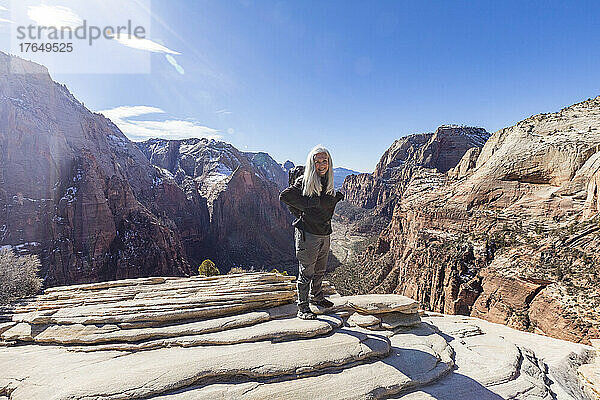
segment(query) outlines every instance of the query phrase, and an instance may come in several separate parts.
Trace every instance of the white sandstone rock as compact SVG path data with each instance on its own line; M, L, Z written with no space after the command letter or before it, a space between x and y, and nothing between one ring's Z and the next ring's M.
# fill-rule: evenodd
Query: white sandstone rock
M204 278L146 278L51 289L14 307L13 321L1 335L2 339L16 342L16 346L0 341L0 393L11 400L82 399L242 399L368 399L389 398L418 399L588 399L593 397L596 372L592 348L515 330L473 318L429 313L420 320L416 301L398 295L330 296L335 307L321 312L316 320L296 319L295 289L290 280L271 274L257 274ZM344 318L350 314L347 324L364 326L342 326Z
M369 294L367 295L361 295L349 296L344 298L349 306L364 314L374 314L394 312L411 313L418 313L418 302L405 296L392 294Z
M348 319L347 321L350 326L370 327L375 325L379 325L381 321L377 316L366 314L366 315L358 313L353 313Z

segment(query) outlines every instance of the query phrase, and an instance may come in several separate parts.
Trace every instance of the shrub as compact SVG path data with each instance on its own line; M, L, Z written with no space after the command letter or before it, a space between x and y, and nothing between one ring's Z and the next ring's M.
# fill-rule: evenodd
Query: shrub
M213 262L209 259L207 259L202 262L202 264L198 267L198 271L199 275L208 276L212 276L219 275L220 273L214 262Z
M18 256L10 250L0 250L0 304L6 304L17 299L34 295L42 288L42 279L37 276L41 265L38 257L34 255Z
M233 267L229 270L228 274L235 274L248 273L249 271L244 269L241 267Z
M285 271L285 270L281 272L275 268L274 268L269 272L273 273L286 276L288 275L287 271Z

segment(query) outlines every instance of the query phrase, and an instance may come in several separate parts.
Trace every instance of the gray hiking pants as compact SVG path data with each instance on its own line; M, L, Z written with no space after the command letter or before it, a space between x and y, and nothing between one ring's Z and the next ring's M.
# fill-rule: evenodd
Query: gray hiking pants
M309 305L309 290L313 300L318 301L323 299L322 282L326 269L330 245L330 235L317 235L305 232L295 229L295 239L296 255L299 262L299 273L297 281L298 299L298 305Z

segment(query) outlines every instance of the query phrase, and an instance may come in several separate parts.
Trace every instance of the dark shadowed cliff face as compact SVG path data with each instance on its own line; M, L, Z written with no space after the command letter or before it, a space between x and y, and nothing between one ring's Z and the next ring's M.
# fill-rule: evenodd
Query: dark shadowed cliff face
M458 165L443 176L435 173L413 177L404 190L394 209L391 221L362 261L372 277L368 290L400 293L418 299L425 308L448 313L468 314L518 328L578 342L587 342L600 334L600 260L597 249L600 242L598 179L600 168L600 97L565 108L557 113L536 115L493 134L480 151L466 153Z
M389 149L384 153L372 174L349 175L344 182L343 189L346 194L346 200L352 204L366 209L377 209L378 214L391 217L394 207L414 175L426 169L444 173L455 167L467 151L474 148L481 148L490 135L483 128L451 126L440 126L435 133L415 134L404 137L395 141Z
M293 264L294 256L291 216L279 200L279 190L286 175L282 168L265 153L242 153L229 144L213 140L201 139L171 140L153 139L137 144L150 161L160 170L184 190L188 197L200 196L207 199L210 221L207 245L198 254L188 253L195 264L210 256L225 272L233 265L251 266L269 268Z
M288 172L268 154L264 152L244 152L244 154L258 170L260 175L273 182L276 184L279 190L285 189L288 185Z

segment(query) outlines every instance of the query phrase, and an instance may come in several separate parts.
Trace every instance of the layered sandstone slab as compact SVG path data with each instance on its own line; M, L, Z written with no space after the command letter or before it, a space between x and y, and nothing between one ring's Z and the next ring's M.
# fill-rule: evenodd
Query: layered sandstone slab
M284 382L250 382L243 384L214 384L199 388L191 388L180 393L158 398L183 400L224 398L249 400L270 399L319 399L323 398L344 399L385 398L393 394L418 386L426 385L449 371L453 365L453 352L444 339L428 327L424 326L409 333L393 335L390 339L392 350L387 358L367 364L351 366L336 373L316 375Z
M592 339L591 342L596 353L591 363L581 365L578 369L578 376L583 386L584 392L586 395L595 400L600 399L600 339Z
M372 315L363 315L358 313L354 313L349 317L347 321L350 326L371 327L371 326L380 325L381 319L376 316Z
M499 396L525 392L524 398L568 399L567 394L580 393L577 367L588 377L586 366L591 350L587 347L520 332L504 327L491 329L492 324L475 319L455 320L443 315L420 317L415 300L398 295L339 296L326 281L325 288L335 307L320 310L316 320L296 319L295 288L292 277L266 273L252 273L204 278L145 278L49 289L40 296L24 300L10 308L12 321L4 323L0 348L0 395L10 400L63 399L299 399L373 399L436 394L436 398L467 398L467 389L459 387L466 377L474 384L465 387L476 393ZM111 322L97 323L98 318L109 318ZM464 397L450 397L453 389Z
M593 352L590 347L519 331L497 324L471 317L446 315L433 313L423 318L424 322L440 330L454 351L457 368L450 374L423 389L419 389L405 395L391 398L400 398L409 400L424 399L452 400L473 399L589 399L582 389L576 375L577 365L589 361Z
M389 294L372 294L370 295L365 295L351 296L347 297L347 302L349 306L360 312L365 313L379 314L393 312L416 313L418 310L418 302L405 296Z

